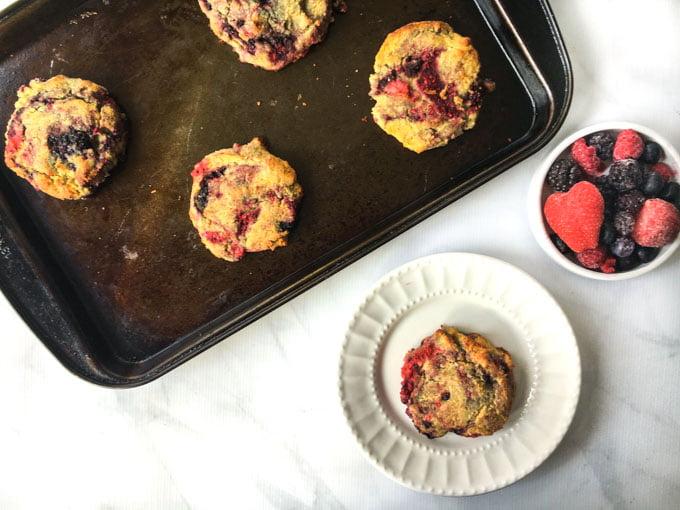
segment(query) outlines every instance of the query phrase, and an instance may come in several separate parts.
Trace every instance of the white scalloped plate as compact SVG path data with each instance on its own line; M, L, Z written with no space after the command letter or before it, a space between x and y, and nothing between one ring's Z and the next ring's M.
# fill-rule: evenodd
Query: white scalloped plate
M437 494L458 496L480 494L504 487L527 475L549 456L563 437L573 417L580 392L581 371L577 344L570 324L558 305L546 290L530 276L509 264L487 256L465 253L445 253L416 260L386 274L369 293L351 321L342 350L339 374L340 398L347 421L361 448L378 468L399 483L416 490ZM405 406L400 402L401 368L405 354L443 324L452 325L465 332L477 332L511 353L515 366L516 396L510 416L503 429L490 436L467 438L450 433L441 438L431 439L419 434L405 413Z

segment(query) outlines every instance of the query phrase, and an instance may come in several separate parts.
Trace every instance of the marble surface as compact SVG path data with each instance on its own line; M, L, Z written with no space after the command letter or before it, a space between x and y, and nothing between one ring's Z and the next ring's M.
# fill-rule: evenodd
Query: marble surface
M64 370L0 295L0 322L3 332L0 344L0 508L101 508L422 508L676 508L680 495L680 410L678 384L680 377L680 252L651 275L623 282L597 282L573 276L550 261L531 237L526 217L525 194L533 171L557 140L538 153L262 319L156 381L137 389L111 390L86 383ZM555 452L532 473L510 486L483 496L448 498L414 492L387 479L363 457L345 422L337 395L337 361L349 319L372 283L396 266L420 256L446 251L470 251L497 257L520 267L545 285L565 311L577 335L583 368L581 396L573 423ZM573 104L558 137L598 121L620 119L647 125L680 146L680 36L676 26L680 18L680 3L670 0L601 2L555 0L552 5L571 57L575 83Z

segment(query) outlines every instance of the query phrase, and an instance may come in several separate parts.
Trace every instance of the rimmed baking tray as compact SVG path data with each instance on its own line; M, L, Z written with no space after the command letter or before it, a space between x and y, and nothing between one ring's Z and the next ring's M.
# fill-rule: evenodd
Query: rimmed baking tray
M67 368L91 382L109 386L136 386L158 377L344 267L542 147L561 125L571 100L571 69L549 4L541 0L523 2L420 0L381 0L348 3L348 13L337 15L326 40L313 48L304 59L274 74L238 62L232 51L213 36L195 0L22 1L0 14L0 122L4 126L12 111L18 87L35 76L46 77L59 73L90 79L106 86L127 112L131 125L127 157L96 194L82 201L59 201L37 192L0 164L0 288L33 331ZM409 21L441 19L472 39L482 62L482 75L496 83L495 91L486 95L476 127L443 148L417 155L405 149L370 121L371 101L366 92L374 56L386 34ZM288 246L272 252L250 254L236 264L213 257L202 245L187 216L191 169L206 153L263 136L272 152L291 162L306 193Z

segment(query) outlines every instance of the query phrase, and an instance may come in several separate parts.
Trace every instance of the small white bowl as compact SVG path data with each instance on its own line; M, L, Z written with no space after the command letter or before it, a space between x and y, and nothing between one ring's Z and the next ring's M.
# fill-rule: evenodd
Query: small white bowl
M578 139L599 131L608 131L615 135L625 129L632 129L639 133L645 140L653 140L663 148L664 155L660 160L668 165L674 170L676 182L678 178L678 170L680 166L680 156L673 146L663 137L651 129L637 124L626 122L605 122L581 129L566 138L553 149L535 173L530 184L528 198L528 214L531 230L538 243L549 256L558 264L571 272L588 278L600 280L623 280L642 275L651 271L667 260L680 245L680 236L672 243L662 247L657 256L652 261L627 271L607 273L589 269L582 266L559 251L550 238L552 231L548 226L543 213L543 206L551 191L545 181L548 172L554 161L561 158L568 157L572 143Z

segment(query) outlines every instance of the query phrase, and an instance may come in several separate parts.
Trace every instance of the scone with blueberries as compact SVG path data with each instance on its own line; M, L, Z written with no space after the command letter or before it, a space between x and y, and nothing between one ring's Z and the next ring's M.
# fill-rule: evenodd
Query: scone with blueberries
M508 419L514 396L513 362L509 353L502 348L493 346L487 339L476 333L463 334L451 326L442 326L434 334L423 339L420 346L409 351L405 357L401 373L402 377L401 400L406 406L406 412L419 432L431 438L438 438L450 432L467 437L490 435L502 428Z
M412 22L387 35L375 58L374 71L370 78L370 96L376 101L372 111L373 119L384 131L393 136L407 148L417 153L445 145L454 138L474 127L481 104L481 88L478 78L480 63L478 54L470 39L455 32L447 23L435 21Z
M297 208L303 193L295 171L286 161L271 154L259 138L255 138L246 145L234 144L232 148L218 150L205 156L193 169L189 216L203 243L212 254L228 261L238 261L248 252L272 250L286 245L289 232L294 225Z
M241 61L268 70L278 70L304 56L311 46L321 41L325 36L332 17L333 0L199 0L200 8L209 20L211 30L218 38L231 46Z
M37 78L20 87L14 111L9 120L5 136L4 160L8 168L46 194L59 199L79 199L90 195L104 180L123 155L126 143L126 116L104 87L88 80L58 75L46 80Z

